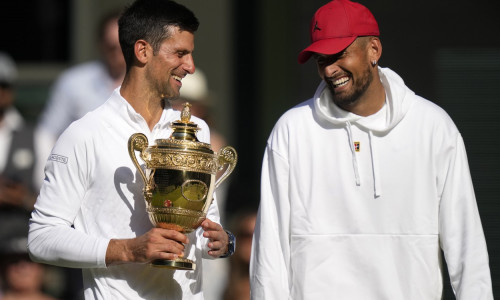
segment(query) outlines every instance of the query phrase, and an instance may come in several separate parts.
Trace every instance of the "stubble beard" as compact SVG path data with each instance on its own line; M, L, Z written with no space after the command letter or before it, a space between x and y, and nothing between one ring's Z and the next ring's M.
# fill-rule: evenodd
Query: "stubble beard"
M373 75L371 71L369 65L364 71L361 76L358 80L353 82L351 90L340 93L336 92L331 80L326 80L327 86L331 93L332 100L336 105L345 110L350 111L349 107L351 107L355 105L361 97L367 90L373 80ZM351 73L350 76L351 80L354 80Z

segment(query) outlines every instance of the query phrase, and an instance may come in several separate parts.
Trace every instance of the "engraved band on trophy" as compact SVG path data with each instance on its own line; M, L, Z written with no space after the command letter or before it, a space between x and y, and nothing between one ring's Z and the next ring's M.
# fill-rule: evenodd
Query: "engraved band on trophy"
M187 234L198 228L205 218L209 207L213 199L214 190L231 174L237 164L237 154L234 148L226 146L216 153L211 149L210 144L199 142L195 134L200 128L194 123L190 121L189 103L185 103L181 115L181 119L172 123L173 132L168 139L156 139L154 146L149 146L147 137L141 133L135 133L129 138L128 145L129 154L144 182L144 194L148 216L153 225L157 227L176 230ZM156 260L152 262L152 266L189 270L193 270L197 267L193 261L182 257L172 260ZM146 170L142 169L136 157L136 150L140 153L140 158L144 161ZM224 169L227 164L226 170L217 181L216 173Z

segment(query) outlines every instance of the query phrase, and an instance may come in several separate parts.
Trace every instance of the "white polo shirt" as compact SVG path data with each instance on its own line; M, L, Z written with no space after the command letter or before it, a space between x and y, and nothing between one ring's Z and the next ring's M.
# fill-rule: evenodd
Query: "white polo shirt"
M54 148L45 167L45 179L31 219L29 238L29 250L35 261L67 267L83 268L85 299L203 299L201 274L202 268L201 258L211 258L208 254L207 239L203 238L201 228L189 235L190 244L186 246L187 257L195 261L198 268L194 271L172 270L152 267L147 264L127 264L105 267L105 254L110 239L134 238L147 232L152 226L146 212L142 189L144 184L129 155L127 145L130 135L139 132L144 133L152 145L156 139L169 137L171 133L170 122L181 119L179 112L172 110L167 102L160 120L151 131L145 121L120 94L118 87L106 103L74 123L61 135ZM205 122L193 116L192 120L201 128L197 136L200 141L209 143L209 129ZM215 198L208 212L208 217L219 224L219 213Z

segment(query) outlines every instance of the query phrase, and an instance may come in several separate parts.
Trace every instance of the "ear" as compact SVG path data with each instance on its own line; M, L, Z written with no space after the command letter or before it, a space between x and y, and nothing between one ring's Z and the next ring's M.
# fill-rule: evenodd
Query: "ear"
M370 61L379 61L380 58L382 53L382 47L380 39L377 37L371 37L368 43L368 53Z
M151 55L150 51L151 47L149 45L145 40L137 40L134 45L134 53L136 58L140 63L145 64L148 60L149 56Z

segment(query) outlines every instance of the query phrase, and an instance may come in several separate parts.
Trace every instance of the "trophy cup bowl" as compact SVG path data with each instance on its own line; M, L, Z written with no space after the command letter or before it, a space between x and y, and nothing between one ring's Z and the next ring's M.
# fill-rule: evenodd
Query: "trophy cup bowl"
M234 148L227 146L222 148L215 154L211 149L210 144L199 142L195 134L200 129L196 124L190 121L189 103L185 103L181 115L181 119L172 123L173 133L168 139L155 139L155 145L150 146L147 137L141 133L135 133L129 138L128 145L129 154L144 182L144 195L147 213L152 224L156 227L175 230L186 234L196 230L205 219L209 207L213 199L214 190L232 173L237 162L237 154ZM193 270L197 267L193 261L182 257L172 260L153 260L152 266L188 270ZM145 170L143 170L136 157L136 150L145 165ZM221 177L216 180L216 173L228 165Z

